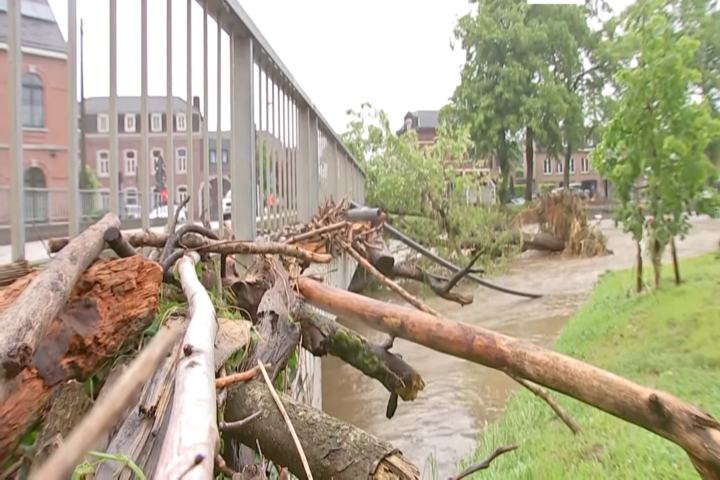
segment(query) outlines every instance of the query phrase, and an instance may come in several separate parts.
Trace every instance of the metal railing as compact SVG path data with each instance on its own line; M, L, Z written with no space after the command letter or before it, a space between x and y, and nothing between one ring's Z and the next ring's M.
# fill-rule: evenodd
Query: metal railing
M186 128L166 128L164 151L169 153L166 168L167 205L178 204L180 195L191 195L186 221L195 222L206 212L210 218L231 217L233 234L238 238L256 238L258 230L276 230L287 224L308 221L326 197L338 199L346 196L362 204L364 200L364 172L296 81L237 0L186 0L187 23L178 27L172 23L172 8L183 4L177 0L166 0L167 20L167 98L165 111L153 111L148 100L148 0L141 0L140 23L141 37L139 115L140 148L132 164L121 158L117 70L117 0L98 0L109 2L109 67L108 130L102 167L87 154L81 163L80 148L78 125L67 121L67 159L67 181L54 180L50 188L34 188L38 183L26 184L30 162L23 148L22 79L24 53L20 43L21 20L20 0L8 0L9 141L10 185L0 185L0 227L10 225L13 260L25 257L25 228L26 224L67 223L69 236L77 235L87 221L109 211L123 218L139 218L142 228L149 228L153 218L164 218L159 193L153 191L155 166L150 137L153 114L165 114L169 121L184 113ZM219 154L211 168L209 149L209 75L208 48L212 41L217 44L217 121L216 146L223 145L222 117L230 116L230 175L223 174ZM68 93L66 118L78 118L78 45L76 0L67 0L68 18L67 65ZM173 96L172 51L179 47L172 37L177 28L186 30L187 88L184 109L179 109ZM193 44L203 43L203 84L194 84L191 73ZM79 188L80 165L96 168L101 188L87 191ZM212 177L230 180L229 194L219 187L210 199ZM230 72L230 99L221 97L221 72ZM120 176L130 168L137 183L129 194ZM193 94L202 94L198 124L194 122ZM202 31L193 31L192 20L199 12L195 4L202 6ZM212 21L219 26L216 38L211 37L208 26ZM220 48L226 35L229 39L229 53ZM182 173L177 173L176 162L183 162ZM182 146L184 152L181 160L177 151Z

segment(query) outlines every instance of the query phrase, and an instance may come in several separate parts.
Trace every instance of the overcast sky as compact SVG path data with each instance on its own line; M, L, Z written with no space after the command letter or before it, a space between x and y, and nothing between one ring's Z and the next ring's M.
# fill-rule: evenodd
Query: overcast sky
M337 132L343 131L347 122L346 110L367 101L387 111L398 128L407 110L438 109L444 105L458 82L463 55L459 49L453 52L450 43L456 18L471 9L466 0L427 1L421 8L416 1L407 0L348 2L325 0L243 0L242 5L297 81ZM85 80L86 96L105 96L109 94L109 0L78 0L78 16L84 20L85 42ZM140 0L117 1L118 35L118 95L140 95ZM166 95L166 1L148 0L149 18L149 91L150 95ZM173 94L186 98L186 1L173 0ZM192 94L202 97L203 67L202 7L193 1L192 12ZM211 18L209 28L209 123L211 130L216 126L216 26ZM67 0L49 0L63 34L67 33ZM229 103L229 63L223 64L223 104ZM229 113L223 109L223 129L229 128ZM226 56L230 50L226 35L221 48Z

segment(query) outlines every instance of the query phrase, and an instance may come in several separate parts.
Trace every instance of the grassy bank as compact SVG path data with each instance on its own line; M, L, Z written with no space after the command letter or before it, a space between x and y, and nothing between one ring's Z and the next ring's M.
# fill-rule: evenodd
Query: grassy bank
M720 305L720 260L715 253L681 262L680 269L686 283L677 288L671 282L672 267L665 268L661 290L640 296L632 295L633 274L629 271L606 274L589 300L564 329L553 349L599 366L643 384L665 390L706 409L716 416L720 415ZM477 478L571 479L588 479L699 478L683 450L658 436L559 394L557 398L585 431L576 437L553 414L546 404L523 390L513 397L501 421L491 426L481 435L479 447L463 466L480 461L500 445L518 443L520 448L497 459L489 469L477 474Z

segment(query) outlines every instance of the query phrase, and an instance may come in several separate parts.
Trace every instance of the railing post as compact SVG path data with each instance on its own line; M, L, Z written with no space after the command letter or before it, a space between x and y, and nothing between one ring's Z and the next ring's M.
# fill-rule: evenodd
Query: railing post
M68 80L68 111L70 119L68 123L68 150L67 154L68 168L68 235L73 238L79 234L79 168L78 145L78 126L77 77L76 67L77 55L77 39L76 0L68 0L68 47L67 58Z
M109 73L110 77L109 122L109 173L110 195L109 202L110 212L119 215L119 173L118 130L117 91L117 0L110 0L109 28L110 40L110 62Z
M10 121L9 142L10 176L11 174L10 205L12 247L11 252L13 261L23 259L25 255L25 202L23 160L22 90L21 18L21 0L8 0L8 17L9 27L8 52L9 66L8 93Z
M297 170L298 200L298 221L305 224L310 221L316 212L318 204L319 183L318 174L318 142L317 117L305 106L299 106L298 131L299 129Z
M256 237L257 225L256 219L257 187L255 163L254 84L253 39L244 38L231 33L231 160L231 191L232 198L231 213L233 234L238 239L252 240ZM251 257L242 262L248 265L253 262ZM221 156L217 156L217 163L221 164ZM217 151L221 150L218 146Z

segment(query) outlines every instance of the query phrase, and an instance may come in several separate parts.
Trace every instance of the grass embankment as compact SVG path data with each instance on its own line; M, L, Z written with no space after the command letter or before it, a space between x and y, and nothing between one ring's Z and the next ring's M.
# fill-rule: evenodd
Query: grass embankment
M680 270L686 282L678 287L671 283L672 268L666 265L660 290L639 296L632 294L633 273L629 271L611 273L604 276L589 300L564 329L554 349L621 375L644 385L665 390L720 416L720 346L720 259L716 253L681 262ZM585 431L576 437L554 415L546 404L525 391L520 391L511 401L502 419L481 434L479 447L463 465L479 462L498 446L517 443L520 448L497 459L489 469L477 474L477 478L528 479L638 479L651 478L694 479L699 478L683 450L658 436L569 398L556 394L557 398Z

